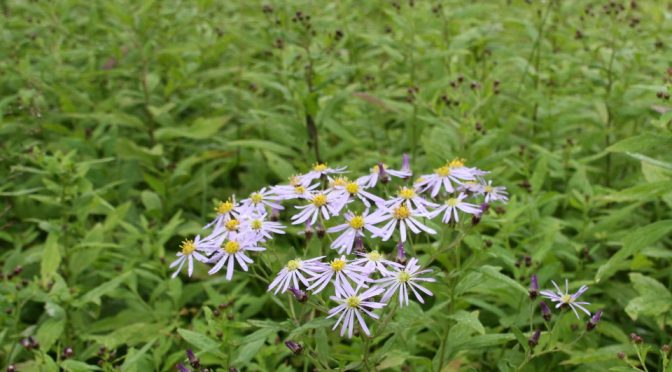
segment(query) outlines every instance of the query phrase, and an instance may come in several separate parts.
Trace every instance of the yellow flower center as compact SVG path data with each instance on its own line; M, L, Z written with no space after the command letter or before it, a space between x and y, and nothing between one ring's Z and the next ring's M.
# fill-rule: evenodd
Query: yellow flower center
M300 178L297 176L293 176L289 178L289 184L293 186L296 186L300 184Z
M364 219L362 216L356 215L350 220L349 225L353 228L358 230L362 229L365 223Z
M420 183L424 181L424 178L422 177L418 177L414 182L414 184L416 184Z
M225 224L226 229L230 231L237 231L239 227L239 221L235 219L228 220Z
M455 158L446 165L451 168L464 167L464 163L465 159Z
M347 185L349 180L345 177L337 177L331 182L332 187L337 186L345 186Z
M484 187L484 191L487 193L491 193L493 191L493 187L489 185L487 185Z
M398 274L398 278L399 282L404 283L408 282L410 280L411 276L407 271L402 271Z
M378 261L383 257L376 249L365 256L371 261L377 262Z
M434 170L434 171L436 175L443 177L450 175L451 171L451 168L448 166L443 166L441 167Z
M446 203L448 206L453 207L457 206L459 202L458 199L454 198L451 198L447 200Z
M229 241L225 243L224 247L223 247L225 252L229 254L234 254L240 250L240 245L238 242L234 241Z
M317 172L323 172L328 169L328 168L327 164L323 163L317 163L313 166L313 170Z
M320 207L324 206L327 202L327 197L323 194L319 194L314 197L312 202L315 206Z
M251 229L255 230L259 230L262 228L262 224L263 224L261 220L257 219L254 220L253 219L250 225Z
M301 263L301 260L297 259L295 260L291 260L287 263L286 267L288 271L292 271L296 270L300 267Z
M294 189L295 193L301 195L305 193L306 191L305 187L301 186L302 185L298 185L294 187Z
M357 296L352 296L348 298L347 298L345 302L348 307L352 308L356 308L360 305L361 301Z
M359 190L359 185L355 182L351 182L346 185L346 189L348 193L353 194L357 194Z
M399 192L398 195L400 197L407 200L411 199L416 196L416 194L414 190L410 188L406 187L402 187Z
M183 255L190 255L196 248L195 244L194 244L193 240L186 240L181 243L181 250Z
M215 207L215 211L219 214L226 214L230 212L234 209L234 204L230 201L222 202L220 201Z
M339 259L334 259L330 264L331 268L336 272L340 272L341 271L345 268L346 264L347 263L343 260Z
M564 303L567 304L569 304L573 302L572 296L568 294L564 294L566 295L561 296L560 300Z
M255 204L262 202L263 198L263 196L259 193L255 193L257 192L253 193L250 196L251 201Z
M394 209L393 214L393 216L397 219L404 219L408 218L411 214L410 210L405 205L401 205L400 207Z

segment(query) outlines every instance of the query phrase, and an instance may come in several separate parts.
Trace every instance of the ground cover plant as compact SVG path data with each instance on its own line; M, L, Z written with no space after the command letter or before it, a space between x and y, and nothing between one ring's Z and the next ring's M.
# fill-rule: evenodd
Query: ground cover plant
M672 316L672 114L670 110L672 5L665 1L525 0L413 1L84 1L8 0L0 3L0 176L0 365L8 371L227 371L360 370L443 371L471 370L536 371L669 370Z

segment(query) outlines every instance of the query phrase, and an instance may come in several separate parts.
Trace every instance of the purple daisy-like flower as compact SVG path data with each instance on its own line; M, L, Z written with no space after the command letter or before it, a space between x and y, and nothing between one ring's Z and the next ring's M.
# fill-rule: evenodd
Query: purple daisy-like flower
M545 290L540 292L541 295L556 304L555 308L560 308L564 306L568 306L572 309L576 316L580 319L579 315L576 309L577 308L583 311L589 316L592 314L582 305L590 304L587 302L580 302L576 300L590 288L584 285L580 287L576 293L570 295L569 290L568 281L566 278L566 285L564 294L554 280L552 283L557 291L556 293L551 290Z

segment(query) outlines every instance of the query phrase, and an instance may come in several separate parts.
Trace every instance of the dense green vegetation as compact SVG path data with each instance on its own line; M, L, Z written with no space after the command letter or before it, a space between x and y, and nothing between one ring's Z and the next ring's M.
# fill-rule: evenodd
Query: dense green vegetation
M86 1L8 0L0 3L0 227L0 365L21 371L174 370L179 362L189 367L185 351L192 348L203 366L215 370L385 370L424 371L489 370L662 370L668 362L672 319L672 147L670 89L672 78L672 9L666 1L531 0L367 1ZM398 169L403 152L410 154L414 175L428 173L455 157L489 171L494 184L508 187L509 203L493 205L473 228L468 217L456 226L435 224L442 236L413 243L415 257L432 268L437 281L428 285L434 296L400 309L383 321L368 320L375 337L342 338L315 302L300 304L289 294L266 293L267 281L289 260L305 251L333 255L326 238L306 241L302 226L290 224L291 209L280 216L288 231L255 259L255 271L237 272L229 283L222 272L209 277L207 265L196 265L195 276L171 278L170 264L184 239L193 238L214 215L213 204L234 195L240 199L265 186L283 183L292 175L308 172L316 161L349 168L354 176L365 174L379 161ZM590 287L581 297L591 312L605 311L595 330L585 331L587 317L554 310L551 322L544 322L537 299L529 300L527 289L535 273L543 290L569 279L571 292L586 284ZM289 339L301 344L304 351L295 355L283 343ZM377 247L394 260L395 241ZM536 329L542 331L536 347L528 342Z

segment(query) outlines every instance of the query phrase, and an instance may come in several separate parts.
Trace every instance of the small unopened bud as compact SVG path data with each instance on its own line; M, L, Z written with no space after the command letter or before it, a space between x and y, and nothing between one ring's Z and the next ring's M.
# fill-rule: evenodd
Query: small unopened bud
M187 357L191 366L196 369L200 368L200 362L191 349L187 349L186 352Z
M669 353L671 349L669 344L663 344L661 347L660 351L666 354Z
M182 372L190 372L188 368L187 368L182 364L180 363L176 365L176 367L177 371Z
M295 354L299 354L302 352L303 348L301 345L293 341L289 340L287 341L285 341L285 345Z
M20 266L16 266L13 271L13 275L16 276L20 274L23 270L22 266L18 265Z
M597 325L600 320L603 313L603 312L604 311L600 310L594 314L586 324L586 328L588 332L594 329Z
M482 203L480 206L480 210L482 215L483 214L487 212L489 210L490 206L488 203Z
M364 245L364 241L362 236L356 236L354 240L354 252L357 253L366 253L366 251Z
M635 343L636 344L642 344L643 342L643 341L642 337L634 333L631 333L630 335L631 341Z
M290 287L289 289L292 293L298 302L303 303L307 302L308 298L308 297L307 293L297 288Z
M270 218L271 221L278 221L280 217L280 209L274 208L272 208Z
M531 267L532 265L532 260L531 256L527 255L524 258L525 266L527 267Z
M305 228L304 232L306 240L309 241L312 237L314 232L312 226L310 222L307 222Z
M10 364L10 366L9 364L6 370L8 372L16 372L17 370L16 366L14 364Z
M238 372L238 369L234 367L230 367L229 370L229 372Z
M479 224L481 220L481 213L476 213L472 215L472 226L475 226Z
M379 180L384 184L388 183L390 180L390 178L385 169L384 165L380 162L378 162L379 176Z
M539 288L537 275L532 275L530 279L530 284L528 292L529 294L530 299L534 299L538 296L539 292Z
M625 359L626 355L625 353L621 351L622 352L618 352L617 354L617 357L622 360Z
M541 333L541 331L536 329L532 336L528 339L528 343L531 348L533 348L538 344Z
M324 225L320 222L318 220L317 226L316 224L315 230L317 234L318 239L323 239L326 233L326 231Z
M21 346L22 346L27 349L31 349L32 346L30 341L27 339L21 339L20 342Z
M397 246L397 252L396 261L401 264L404 264L406 261L406 256L403 242L399 242Z
M67 347L63 350L62 355L62 357L63 359L67 359L73 356L74 355L74 351L72 347Z
M550 321L551 317L552 314L550 309L546 303L542 301L541 303L540 301L540 307L542 315L545 321Z
M409 154L404 153L403 156L402 160L402 164L401 171L412 173L410 166L410 158ZM407 178L409 177L404 177Z

